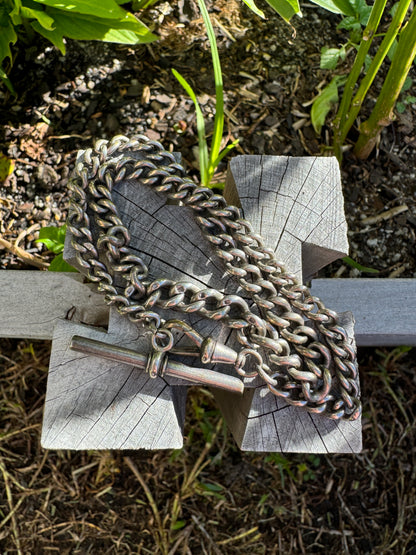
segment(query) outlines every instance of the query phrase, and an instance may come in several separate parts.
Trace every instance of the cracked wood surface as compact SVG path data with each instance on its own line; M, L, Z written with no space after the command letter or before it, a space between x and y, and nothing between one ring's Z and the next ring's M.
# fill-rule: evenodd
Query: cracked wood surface
M136 368L72 351L69 346L74 334L117 345L122 345L145 353L147 348L147 341L130 322L111 311L108 333L86 326L63 320L57 323L54 333L48 378L41 441L43 447L49 449L150 449L181 448L183 444L183 424L185 413L185 396L178 394L186 388L182 386L171 387L164 378L151 379L147 373Z
M278 260L284 261L286 267L296 274L300 280L348 252L347 229L343 208L343 201L338 164L334 158L297 158L266 156L239 156L230 161L225 194L229 202L239 205L257 233L261 234L267 246L273 249ZM240 448L251 451L313 452L319 453L340 452L359 452L362 446L361 433L361 422L332 421L320 415L311 415L276 398L267 388L258 386L259 382L254 381L255 390L247 390L242 399L221 391L216 391L214 395ZM353 319L349 312L342 315L344 325L353 344Z

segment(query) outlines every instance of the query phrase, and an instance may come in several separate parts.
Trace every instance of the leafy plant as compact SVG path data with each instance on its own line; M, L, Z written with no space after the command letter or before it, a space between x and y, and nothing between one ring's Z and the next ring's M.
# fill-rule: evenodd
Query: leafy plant
M157 38L147 27L132 14L118 6L127 2L112 0L1 0L0 5L0 77L12 93L13 88L4 65L8 57L10 69L13 62L13 56L10 46L16 44L18 39L26 39L36 32L47 39L65 55L64 37L80 40L97 40L109 42L128 44L134 44L150 42Z
M345 16L338 27L350 31L349 41L339 48L324 48L321 53L321 68L332 70L345 60L349 52L356 51L354 62L342 79L333 78L327 87L323 89L314 101L311 113L312 124L319 135L323 123L331 107L338 102L338 95L334 89L335 85L339 88L344 86L341 101L333 123L334 134L333 145L336 156L341 160L343 146L349 132L357 117L368 92L386 56L390 58L391 64L375 106L368 120L360 125L360 135L355 146L354 152L358 158L367 158L375 145L382 128L394 120L394 107L405 84L407 76L416 54L416 10L412 11L406 25L404 22L408 12L411 0L400 0L390 12L392 19L385 34L379 34L378 30L385 11L387 0L376 0L371 8L362 0L345 0L351 7L343 12ZM369 51L376 37L383 37L374 56L370 58ZM409 95L408 102L412 102L413 96ZM399 110L405 106L406 99L403 106L399 105Z
M295 15L302 17L299 1L297 0L266 0L269 5L287 22ZM340 14L345 14L349 16L355 16L354 0L311 0L311 2L333 13ZM246 5L255 13L264 19L265 16L263 11L259 9L253 0L243 0ZM365 0L357 0L357 2L363 1Z
M53 226L42 228L39 232L39 237L36 241L37 243L41 243L45 245L47 249L56 255L50 264L48 268L49 271L69 272L76 272L76 270L63 259L63 254L66 231L66 225L64 225L59 227Z
M203 114L196 95L188 81L178 72L174 69L171 71L193 101L196 112L199 152L199 159L201 179L201 183L206 187L212 186L212 179L218 165L224 157L229 152L237 145L238 140L236 140L221 150L221 146L224 124L224 107L222 74L214 30L205 4L203 0L198 0L198 4L201 11L208 36L211 49L216 95L214 126L211 146L208 150L206 129ZM214 185L218 187L219 183Z

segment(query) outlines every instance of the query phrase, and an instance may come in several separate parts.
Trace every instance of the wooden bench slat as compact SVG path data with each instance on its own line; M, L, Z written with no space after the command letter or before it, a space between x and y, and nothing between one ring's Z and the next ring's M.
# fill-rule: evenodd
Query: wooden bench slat
M0 275L0 337L52 340L54 327L58 320L67 318L72 321L97 326L106 325L108 320L108 308L104 302L103 296L95 292L91 284L82 283L85 278L79 274L69 273L34 271L23 271L1 270Z
M313 279L311 290L313 294L321 298L325 304L338 312L349 310L353 313L355 320L355 338L358 346L377 346L416 345L416 280L411 278L405 279L357 278L353 279L343 278L333 279Z

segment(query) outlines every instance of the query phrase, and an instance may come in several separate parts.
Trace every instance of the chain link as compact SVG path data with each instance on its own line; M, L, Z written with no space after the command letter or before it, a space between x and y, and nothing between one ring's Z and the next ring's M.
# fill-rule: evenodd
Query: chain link
M361 409L357 362L346 333L339 323L337 314L329 309L278 262L248 221L243 219L237 207L228 205L224 197L196 184L186 176L183 168L162 145L143 136L132 138L118 136L109 141L99 140L93 149L85 151L82 161L77 163L75 173L69 184L71 195L68 224L78 265L105 296L105 300L131 319L153 328L155 341L160 345L167 335L157 309L174 309L186 314L195 313L220 322L235 330L236 336L243 348L237 358L236 369L240 375L251 376L255 374L242 369L248 356L255 359L255 371L272 393L295 406L305 407L310 413L323 413L329 418L355 420L361 415ZM139 256L133 254L129 247L130 235L120 216L112 196L113 189L123 180L134 180L192 208L197 222L219 258L223 260L228 273L235 277L241 287L253 301L255 313L241 296L234 294L228 295L211 288L200 289L192 283L163 279L149 280L147 266ZM91 216L99 232L94 234Z

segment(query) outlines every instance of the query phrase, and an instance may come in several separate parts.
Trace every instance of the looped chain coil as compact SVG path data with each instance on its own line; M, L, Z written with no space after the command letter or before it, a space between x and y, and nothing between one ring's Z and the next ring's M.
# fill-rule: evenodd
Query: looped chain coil
M118 136L109 141L101 140L85 152L83 160L77 163L74 176L69 184L71 194L68 225L79 266L104 295L107 303L114 306L133 321L147 325L157 332L163 322L156 309L172 309L186 314L195 313L220 322L234 329L242 350L237 358L236 371L246 377L258 375L272 393L294 406L303 407L311 413L321 413L332 419L356 420L361 415L361 407L357 365L354 351L336 313L329 309L275 259L272 250L266 247L261 236L256 233L237 207L228 205L224 197L196 184L186 176L183 168L161 144L142 135L132 138ZM134 180L192 208L197 222L219 258L223 260L227 272L235 278L254 303L252 309L243 298L235 294L228 295L211 288L201 289L189 282L175 282L166 278L149 280L147 267L143 260L129 249L130 235L113 200L113 189L123 180ZM247 358L255 362L255 371L246 371L243 367ZM92 214L99 233L94 233L89 214Z

